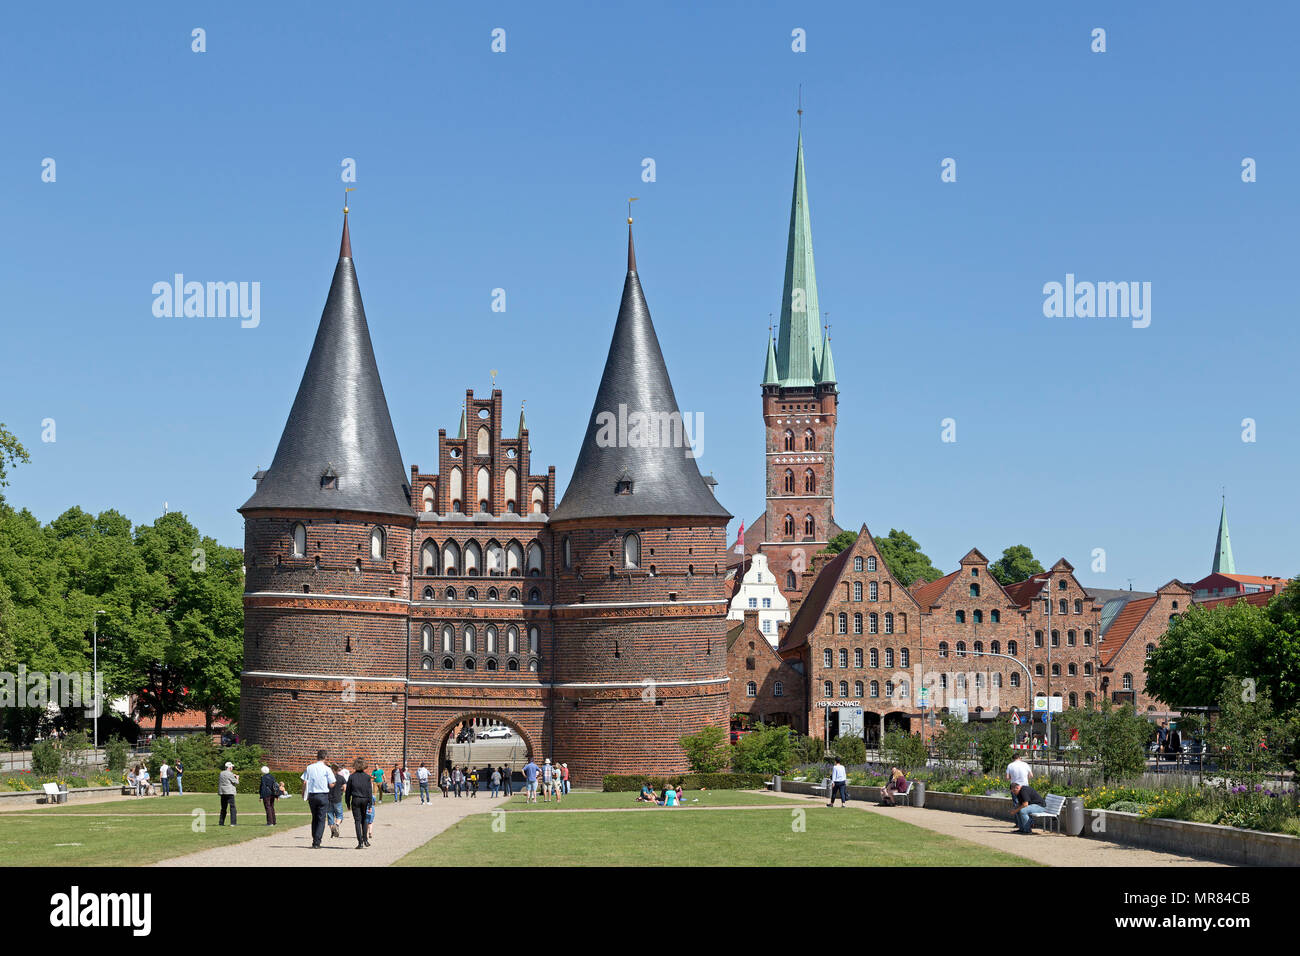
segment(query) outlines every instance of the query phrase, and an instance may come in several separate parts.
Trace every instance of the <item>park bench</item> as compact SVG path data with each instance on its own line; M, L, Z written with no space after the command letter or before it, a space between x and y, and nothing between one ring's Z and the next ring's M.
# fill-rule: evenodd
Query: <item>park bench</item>
M61 787L56 783L43 783L42 788L46 796L46 804L67 803L68 793L66 787Z
M1048 793L1045 804L1046 812L1035 813L1031 815L1031 823L1041 819L1046 830L1049 819L1053 822L1055 829L1060 833L1060 814L1065 803L1065 797Z
M819 784L812 785L811 789L816 793L829 794L831 790L831 786L830 777L823 778Z

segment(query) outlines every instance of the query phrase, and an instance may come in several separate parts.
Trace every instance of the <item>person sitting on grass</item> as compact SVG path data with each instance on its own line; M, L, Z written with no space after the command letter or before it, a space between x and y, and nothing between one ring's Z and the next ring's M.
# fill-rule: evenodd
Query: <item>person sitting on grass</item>
M684 792L681 783L675 788L676 800L677 805L681 805L683 801Z
M644 782L640 792L635 801L640 802L655 803L656 801L653 789L649 786L648 782Z

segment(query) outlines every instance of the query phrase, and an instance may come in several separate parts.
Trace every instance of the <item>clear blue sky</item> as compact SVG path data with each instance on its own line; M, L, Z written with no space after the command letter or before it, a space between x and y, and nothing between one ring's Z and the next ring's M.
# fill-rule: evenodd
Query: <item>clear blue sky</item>
M316 3L84 5L80 11L18 5L6 14L0 299L5 305L0 418L33 452L5 494L46 521L75 504L151 522L167 502L224 543L239 546L253 470L269 464L303 369L337 256L344 156L358 161L351 232L362 293L402 452L408 463L433 465L438 427L454 430L465 387L487 392L492 367L510 409L525 397L537 457L567 483L599 377L623 283L625 197L636 194L639 268L682 409L705 415L704 470L714 472L723 504L747 522L763 509L760 378L769 314L779 311L795 142L795 88L804 84L806 153L820 298L830 320L841 389L836 517L846 527L905 528L946 571L973 545L994 559L1007 544L1027 543L1046 564L1064 554L1089 585L1150 587L1207 573L1224 484L1239 571L1296 574L1300 413L1295 375L1297 150L1294 4L1258 4L1238 13L1212 4L709 4L603 4L381 5ZM243 330L236 319L155 319L151 286L179 272L194 280L261 282L261 327ZM1152 282L1152 323L1043 317L1043 284L1069 273L1088 280ZM1107 574L1088 573L1092 548L1107 549ZM940 183L942 158L957 159L958 182ZM1242 157L1257 159L1258 183L1241 182ZM1090 52L1092 28L1107 29L1107 53ZM957 443L939 441L944 417L957 419ZM192 28L206 29L207 53L190 52ZM489 51L494 27L506 29L507 53ZM489 311L495 287L507 289L507 312ZM791 52L793 28L807 30L807 53ZM657 182L641 182L642 158L656 160ZM40 181L44 157L56 159L57 182ZM1258 441L1240 441L1245 417L1257 420ZM57 442L39 440L45 417L57 421Z

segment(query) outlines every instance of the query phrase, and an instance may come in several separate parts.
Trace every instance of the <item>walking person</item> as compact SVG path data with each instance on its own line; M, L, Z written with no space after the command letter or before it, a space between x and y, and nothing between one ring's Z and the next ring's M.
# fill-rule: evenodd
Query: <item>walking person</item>
M328 753L322 749L317 751L317 760L306 768L302 775L304 800L308 802L311 813L311 832L312 838L311 849L320 848L324 833L330 790L336 779L335 774L325 762Z
M451 785L451 779L449 770L444 767L439 778L439 786L444 799L448 798Z
M537 803L537 781L540 769L530 757L528 762L523 769L526 793L526 803Z
M384 783L384 770L377 764L371 775L374 784L373 789L374 794L373 799L374 803L382 803L382 799Z
M828 807L833 807L837 794L841 801L841 807L845 806L847 801L847 772L841 758L836 757L834 766L832 770L831 781L832 787Z
M276 815L276 803L280 794L280 785L267 766L262 766L259 790L259 794L264 806L267 826L275 826L277 822Z
M236 794L239 778L233 771L233 763L227 761L218 778L218 793L220 800L219 826L224 826L228 808L232 827L236 826L237 820Z
M178 759L173 770L174 775L177 787L178 794L183 796L183 766L182 761Z
M160 767L160 777L162 792L162 796L167 797L170 791L170 776L171 768L168 763L164 760Z
M335 780L329 791L329 811L327 817L331 832L331 838L338 838L340 834L340 828L343 818L344 794L347 778L337 764L332 764L331 769L335 775Z
M513 794L512 773L510 765L506 765L501 768L505 796L509 797Z
M349 775L345 789L345 801L353 816L358 849L370 846L367 817L373 821L373 785L371 777L366 774L365 761L361 758L356 758L353 765L353 772Z
M431 802L429 787L429 772L425 764L422 761L417 771L417 777L419 786L421 803L423 805Z

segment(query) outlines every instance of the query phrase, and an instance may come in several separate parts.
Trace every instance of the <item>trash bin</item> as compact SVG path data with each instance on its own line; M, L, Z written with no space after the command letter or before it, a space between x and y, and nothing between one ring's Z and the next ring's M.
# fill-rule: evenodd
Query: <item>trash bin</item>
M1071 797L1066 799L1060 814L1060 833L1076 837L1082 833L1084 826L1084 805L1081 797Z
M772 791L777 793L782 792L782 779L780 775L773 775Z
M925 783L922 781L914 781L911 785L909 794L911 805L918 808L923 808L925 801Z

